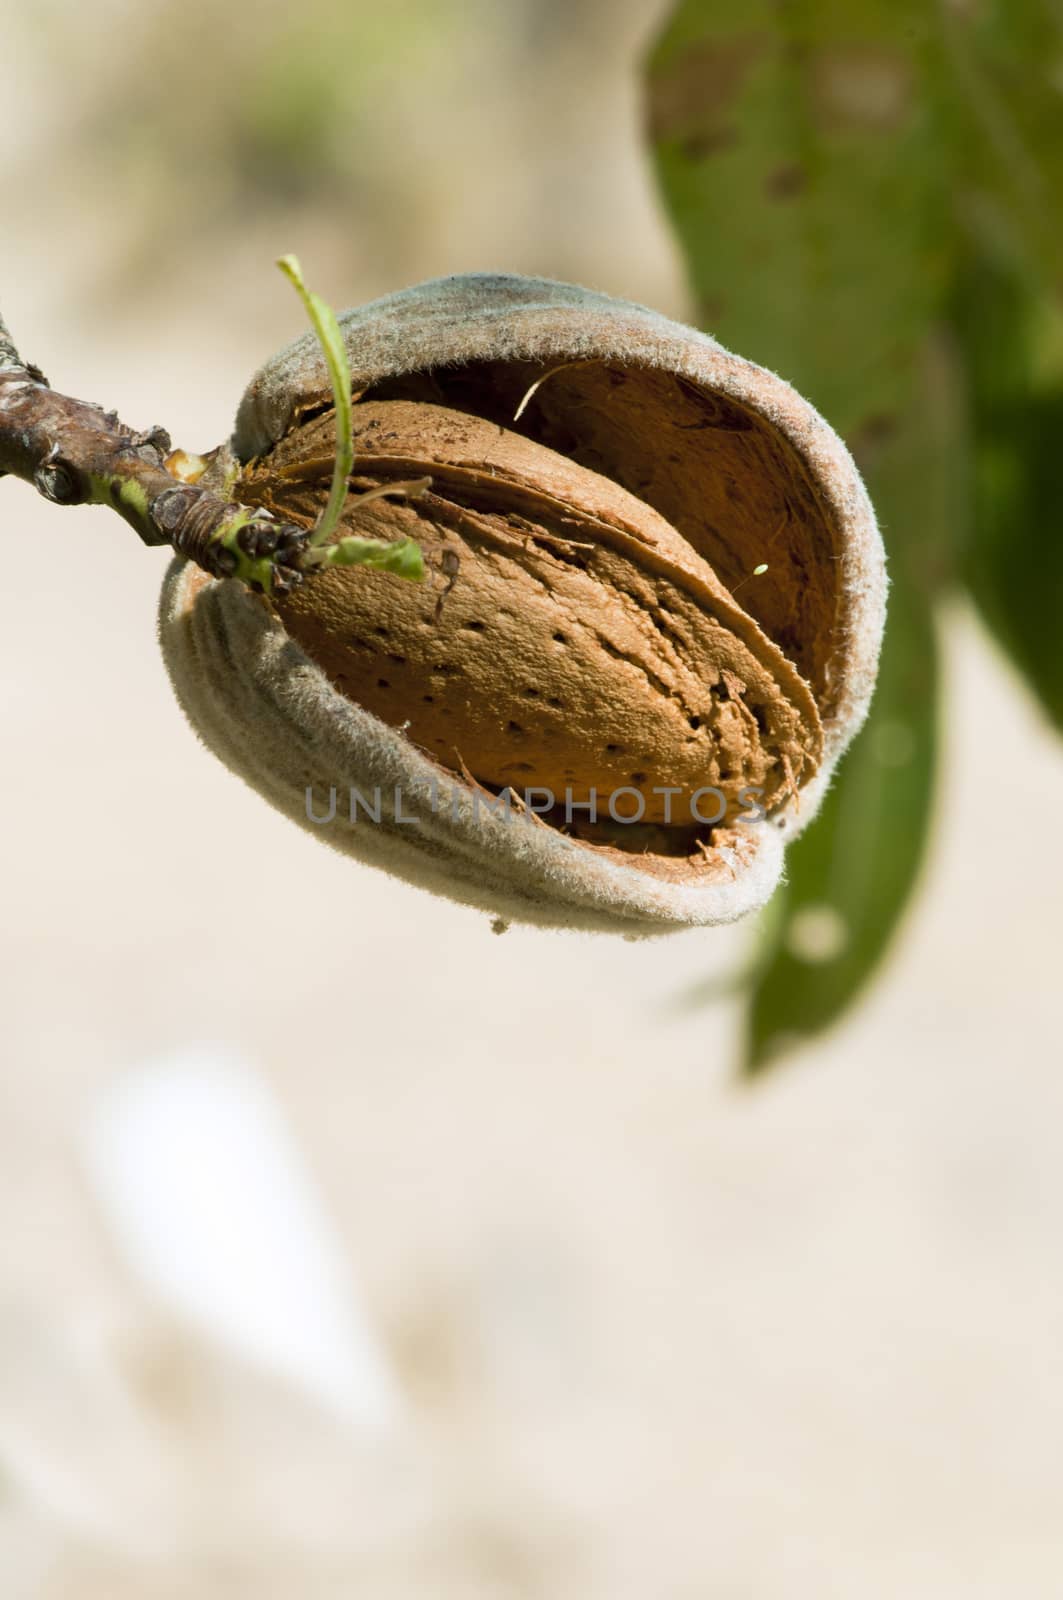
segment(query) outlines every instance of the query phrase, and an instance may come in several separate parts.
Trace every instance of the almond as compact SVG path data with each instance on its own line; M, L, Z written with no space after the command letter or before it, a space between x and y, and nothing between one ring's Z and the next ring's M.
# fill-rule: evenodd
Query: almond
M782 844L813 815L833 767L867 710L883 626L885 576L875 520L849 453L823 420L779 378L645 309L542 280L474 277L438 280L342 317L355 383L355 475L339 535L417 539L434 580L421 586L359 567L333 568L269 603L175 562L164 590L161 639L179 696L209 745L282 809L341 848L505 918L642 933L733 918L763 903L781 872ZM209 470L238 499L310 528L327 497L336 437L327 377L312 338L302 340L267 363L244 395L233 440ZM379 821L323 827L308 814L307 800L349 785L390 790ZM426 494L359 502L356 492L428 475ZM477 804L513 794L543 813L532 826ZM428 776L453 788L449 810L424 799ZM753 790L767 819L749 818Z

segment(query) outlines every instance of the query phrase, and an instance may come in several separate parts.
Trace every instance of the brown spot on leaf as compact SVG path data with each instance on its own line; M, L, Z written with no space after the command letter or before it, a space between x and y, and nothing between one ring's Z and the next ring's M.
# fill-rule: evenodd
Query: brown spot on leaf
M897 416L886 413L876 413L865 420L848 440L854 458L862 471L867 471L881 451L895 434L898 426Z
M651 74L648 110L648 135L651 141L677 140L694 159L728 146L738 136L729 113L741 92L751 68L770 48L766 35L751 34L697 44Z
M698 302L698 321L701 326L710 330L721 321L725 313L726 304L722 296L703 296ZM681 458L676 456L672 458L678 463Z
M688 161L699 161L711 155L719 153L737 144L739 136L737 128L732 125L713 130L701 130L684 138L680 147L683 155Z
M765 193L769 199L782 201L794 198L806 189L809 178L804 167L798 162L784 163L773 169L765 180Z

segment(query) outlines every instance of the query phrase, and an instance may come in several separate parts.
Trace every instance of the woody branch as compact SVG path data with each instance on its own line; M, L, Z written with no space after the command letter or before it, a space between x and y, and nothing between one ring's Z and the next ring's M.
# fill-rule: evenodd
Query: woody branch
M0 313L0 472L27 481L46 499L58 505L101 504L112 506L148 545L169 545L216 576L234 576L255 589L282 593L303 581L302 562L310 543L310 530L277 520L266 510L242 506L174 475L166 465L172 446L166 430L158 426L139 432L121 422L116 413L52 390L40 370L23 360Z

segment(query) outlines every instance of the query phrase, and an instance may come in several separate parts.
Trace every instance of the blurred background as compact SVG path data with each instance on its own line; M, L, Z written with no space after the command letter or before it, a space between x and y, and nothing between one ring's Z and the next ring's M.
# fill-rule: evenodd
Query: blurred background
M1063 1182L1059 1027L1062 762L1045 678L1058 658L1058 482L1043 470L1024 521L1043 542L1006 561L1011 596L1043 619L1025 681L985 628L988 558L960 583L903 552L931 541L898 500L879 500L901 596L902 667L941 647L943 691L916 673L936 733L870 745L887 773L918 770L896 873L865 916L862 969L832 979L836 941L797 936L822 898L822 861L795 865L790 897L769 927L698 931L644 944L518 929L494 938L488 921L335 856L274 813L200 747L175 704L153 639L164 562L104 510L61 515L18 483L0 483L6 602L0 638L0 1095L0 1592L14 1600L331 1600L338 1596L616 1600L1053 1596L1063 1586ZM976 181L956 209L980 240L918 365L931 396L899 431L881 420L909 400L897 374L869 414L833 389L846 349L815 367L806 299L778 326L748 298L717 304L719 285L750 283L736 237L770 266L824 231L821 212L782 234L760 225L763 185L733 193L687 171L728 144L738 52L705 41L711 7L628 0L335 0L149 3L3 0L2 307L21 348L56 384L199 450L222 441L249 374L304 323L273 258L295 249L313 286L339 308L443 272L495 268L569 278L701 323L804 386L879 472L935 496L934 525L953 535L993 474L966 483L963 514L892 439L932 434L950 483L966 455L950 430L982 404L955 352L983 319L975 267L1039 292ZM888 126L907 102L867 36L832 91L832 118ZM924 283L944 281L941 252L912 235L846 256L838 294L915 251ZM1022 135L1040 149L1058 135L1063 59L1041 43L1046 116ZM910 215L943 146L931 134L899 174L899 215ZM1043 215L1019 142L1015 164L1027 218ZM804 180L764 150L778 192L799 198ZM829 814L807 835L830 865L839 820ZM978 0L924 9L977 22ZM876 376L877 324L859 380ZM780 1061L752 1084L735 1069ZM878 834L863 855L892 861Z

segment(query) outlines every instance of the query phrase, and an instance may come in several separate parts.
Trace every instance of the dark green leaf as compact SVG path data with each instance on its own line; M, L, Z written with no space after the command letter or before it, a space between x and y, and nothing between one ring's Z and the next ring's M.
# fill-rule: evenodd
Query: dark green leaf
M891 584L885 645L870 718L842 764L819 816L788 850L783 912L774 911L771 958L756 972L747 1022L745 1071L757 1073L791 1047L825 1030L852 1006L876 972L905 915L927 847L932 812L939 705L938 649L933 612L938 592L955 559L953 550L967 510L962 448L964 417L956 355L945 340L930 340L917 369L914 402L898 432L866 446L863 467L891 552Z
M1060 468L1063 427L1063 322L1047 302L1033 301L1018 278L983 262L966 272L957 298L954 324L969 375L973 470L973 528L965 553L965 577L982 616L1056 726L1063 732L1063 492Z
M924 598L907 584L895 585L891 597L890 625L872 715L847 757L817 819L788 852L788 882L773 957L759 975L748 1012L744 1070L753 1074L835 1022L852 1004L875 971L894 934L915 883L926 846L933 786L938 687L937 651L932 618Z
M780 7L774 0L682 0L654 49L649 69L650 137L665 198L686 253L703 325L730 347L777 370L797 385L851 439L863 430L890 424L909 401L913 366L949 285L955 243L940 85L941 43L935 8L920 0L808 0Z
M1056 0L967 0L935 8L939 14L953 130L956 205L966 229L979 249L1011 260L1014 267L1058 295L1063 289L1063 101L1060 72L1063 59L1063 10Z
M976 232L965 144L971 138L967 79L958 71L950 21L920 0L796 0L782 7L763 0L737 10L719 0L683 0L657 45L650 67L651 133L662 187L687 254L704 324L726 344L780 371L817 404L854 447L884 529L893 580L885 653L871 720L841 767L821 815L789 852L789 884L766 929L767 957L756 969L748 1028L747 1069L756 1072L783 1047L822 1031L846 1010L873 975L900 923L924 856L932 804L938 688L934 598L954 581L971 511L962 373L944 329L961 260Z

